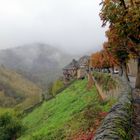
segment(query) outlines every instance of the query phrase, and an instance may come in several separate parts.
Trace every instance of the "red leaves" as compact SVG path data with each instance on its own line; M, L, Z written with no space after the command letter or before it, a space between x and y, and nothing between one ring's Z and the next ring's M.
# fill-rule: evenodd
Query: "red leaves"
M100 112L99 115L104 118L104 116L105 118L108 113L106 112Z
M85 132L81 130L81 131L74 136L73 135L72 140L92 140L94 137L95 133L99 126L101 122L108 113L106 112L100 112L98 117L93 125L93 128L91 128Z
M88 131L86 132L79 132L75 137L74 135L73 140L92 140L94 136L95 132L93 131Z

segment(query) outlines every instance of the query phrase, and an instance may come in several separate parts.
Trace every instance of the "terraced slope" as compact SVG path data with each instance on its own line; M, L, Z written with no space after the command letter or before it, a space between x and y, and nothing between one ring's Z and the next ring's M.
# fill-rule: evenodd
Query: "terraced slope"
M42 90L37 86L31 82L29 81L19 74L11 70L7 69L3 67L0 67L0 107L3 108L8 108L15 107L23 110L41 101L41 98Z
M29 114L24 118L23 117L23 122L24 124L27 128L20 140L69 140L73 139L78 140L77 136L83 134L90 130L92 133L99 123L99 122L102 118L101 119L101 114L108 111L113 102L109 101L105 103L101 103L99 100L98 94L95 87L91 90L89 92L86 88L87 84L87 80L80 80L82 81L77 81L61 93L51 100L46 102Z

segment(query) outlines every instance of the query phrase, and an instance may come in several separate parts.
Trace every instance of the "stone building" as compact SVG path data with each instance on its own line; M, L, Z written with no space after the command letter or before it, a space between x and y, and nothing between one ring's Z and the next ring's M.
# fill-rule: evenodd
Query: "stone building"
M77 79L75 78L80 79L81 79L85 77L86 76L86 72L88 68L89 62L89 56L85 56L81 57L77 62L74 58L72 61L72 62L63 68L63 73L65 81L70 81L72 79Z
M77 71L79 67L79 65L78 60L77 62L74 58L72 61L72 62L63 68L63 73L65 81L68 81L75 78L77 75Z
M81 79L85 77L87 72L89 68L89 61L90 57L88 56L84 56L80 58L78 62L79 63L79 67L77 71L77 79Z

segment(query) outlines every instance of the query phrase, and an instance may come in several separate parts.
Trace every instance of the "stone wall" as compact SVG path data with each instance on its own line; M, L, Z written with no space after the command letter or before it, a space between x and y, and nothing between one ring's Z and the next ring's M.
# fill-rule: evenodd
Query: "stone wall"
M122 95L119 98L118 102L114 105L108 114L103 121L101 125L98 130L97 130L95 135L93 139L94 140L130 140L131 138L131 127L132 109L132 94L131 88L127 82L123 81L120 78L120 80L122 83L122 87L119 94Z
M137 74L137 60L131 59L130 59L127 65L128 67L128 74L132 76L136 76Z
M103 100L107 100L111 98L117 98L115 99L119 98L120 94L120 93L122 86L121 82L118 82L118 79L115 80L117 80L117 84L115 88L113 89L105 91L107 90L103 90L102 84L101 86L95 79L94 82L95 80L95 85L97 89Z
M106 80L101 80L102 82L102 84L99 82L95 75L94 74L95 78L93 78L95 83L96 89L97 87L98 92L102 98L103 100L107 100L111 98L119 99L117 98L119 98L121 94L121 90L123 87L123 83L117 75L110 75L108 74L113 81L111 82L115 81L115 86L114 84L113 88L108 87L108 90L104 89L104 85L108 84L106 82ZM106 77L102 76L105 74L103 73L97 73L96 71L96 75L100 75L99 74L101 75L99 79L102 79ZM111 84L113 84L112 82Z

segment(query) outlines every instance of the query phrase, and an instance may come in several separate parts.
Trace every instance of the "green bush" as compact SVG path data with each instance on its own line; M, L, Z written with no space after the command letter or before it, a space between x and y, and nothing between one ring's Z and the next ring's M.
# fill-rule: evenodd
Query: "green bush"
M52 90L52 95L55 96L59 90L63 88L64 86L64 85L63 81L59 80L57 80L53 83Z
M19 137L21 134L23 130L23 126L21 122L18 117L14 114L10 112L6 112L2 114L0 114L0 140L13 140Z

